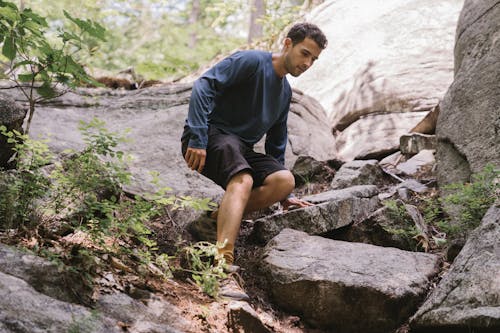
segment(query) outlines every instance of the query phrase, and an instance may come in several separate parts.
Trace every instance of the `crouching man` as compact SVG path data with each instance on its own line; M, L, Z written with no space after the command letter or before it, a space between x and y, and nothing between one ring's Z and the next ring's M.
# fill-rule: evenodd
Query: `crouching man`
M281 202L285 210L292 205L303 207L311 204L291 196L295 185L293 175L284 165L287 136L287 120L292 93L286 75L299 76L311 67L327 44L326 38L318 27L309 23L299 23L292 27L283 42L281 52L275 53L253 50L237 52L221 61L201 76L194 84L182 138L182 153L188 167L199 172L221 186L225 192L218 209L211 216L217 220L217 242L225 245L219 249L229 266L234 264L234 246L238 235L243 214L268 207L277 202ZM252 147L266 134L265 147L265 154L255 152Z

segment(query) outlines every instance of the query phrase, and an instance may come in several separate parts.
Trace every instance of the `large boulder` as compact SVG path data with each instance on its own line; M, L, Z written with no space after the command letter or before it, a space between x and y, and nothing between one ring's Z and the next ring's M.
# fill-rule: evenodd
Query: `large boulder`
M436 132L438 143L437 153L438 173L438 181L440 185L469 181L471 173L478 173L488 163L500 166L500 53L500 3L496 0L466 0L458 24L455 49L455 79L441 104L441 110L438 120Z
M2 244L0 244L0 272L2 272L24 280L32 286L36 291L56 299L66 302L71 302L75 303L83 301L89 303L93 289L87 284L85 280L81 279L81 275L65 267L36 256ZM68 290L73 290L69 294Z
M500 252L500 203L496 204L485 215L480 226L471 234L460 254L456 257L450 270L411 320L412 331L430 333L452 332L456 333L469 332L500 332Z
M189 322L181 316L180 309L158 296L152 294L140 301L120 292L105 294L94 293L90 290L93 299L97 299L94 309L81 304L89 302L89 297L85 297L83 293L85 282L81 275L64 267L40 257L0 244L0 332L12 333L73 332L123 332L122 327L127 326L130 332L143 333L164 332L175 333L192 331Z
M58 153L68 148L79 149L83 148L83 141L78 129L79 121L90 121L94 116L106 122L106 127L111 131L122 131L129 128L131 141L121 144L119 149L134 156L129 168L133 176L133 186L130 190L136 192L150 191L153 187L148 183L152 178L149 172L154 171L160 172L160 185L171 187L176 194L180 193L213 198L221 195L222 190L209 180L188 168L180 153L180 140L188 107L192 84L166 84L132 91L104 89L81 89L74 93L69 93L57 99L38 107L35 113L30 131L33 136L38 138L50 135L49 147ZM309 155L319 160L326 160L334 157L332 142L333 138L326 120L326 115L320 105L311 98L294 90L288 123L289 127L289 140L286 156L287 167L291 167L298 155ZM17 96L16 99L22 100L22 96ZM258 144L259 150L264 145Z
M326 34L329 44L313 67L298 78L291 78L292 85L317 99L322 104L330 118L331 125L341 132L359 121L366 124L357 128L369 128L370 124L377 125L370 119L359 119L367 115L375 113L410 113L424 110L424 115L435 107L443 97L453 78L452 61L453 47L456 24L463 0L451 0L437 1L429 0L385 1L361 0L354 2L347 0L330 0L325 2L306 16L306 20L318 25ZM370 136L355 137L363 132L351 130L349 135L340 135L339 139L345 143L337 145L337 149L342 152L342 157L348 160L360 155L355 153L374 140ZM410 119L399 119L398 127L410 130L418 124L423 117ZM397 146L399 137L395 135L391 142Z
M22 127L24 119L26 115L27 109L24 108L19 104L11 97L4 94L0 94L0 126L5 126L8 131L16 130L17 131L22 132ZM8 143L6 137L0 134L0 169L8 167L8 162L14 153L12 149L14 145L13 143Z
M273 300L282 307L301 316L308 324L335 332L343 333L358 332L383 333L392 332L413 313L424 296L432 278L438 271L438 255L409 252L393 248L384 248L366 244L337 241L315 236L310 236L303 232L285 229L266 246L263 261L263 271Z
M80 305L65 302L52 298L37 291L25 281L14 276L0 272L0 331L7 333L41 333L76 332L82 331L87 332L122 332L115 321L109 318L97 314L90 309Z
M416 123L420 122L426 116L427 112L395 112L387 114L372 114L365 116L342 131L336 131L335 142L335 149L337 152L337 158L347 161L355 159L380 159L389 155L399 150L400 145L399 140L401 136L409 132L412 126Z

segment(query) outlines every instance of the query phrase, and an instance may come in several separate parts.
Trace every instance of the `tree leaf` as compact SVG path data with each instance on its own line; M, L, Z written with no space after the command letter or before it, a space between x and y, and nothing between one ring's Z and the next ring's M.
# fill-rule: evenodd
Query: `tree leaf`
M15 21L19 20L19 16L17 10L11 7L0 7L0 17L1 19L5 19L9 21L15 22Z
M83 31L89 34L90 36L95 37L103 41L107 40L105 38L105 29L103 26L96 22L89 20L82 20L77 18L73 18L67 11L63 10L65 17L72 21L74 23Z
M48 82L44 82L37 90L37 91L39 95L45 98L51 98L55 97L56 93L56 92L52 86Z
M33 22L42 27L49 27L45 18L33 12L32 11L31 9L27 8L21 14L22 17L24 18L28 18Z
M19 74L18 77L19 81L24 82L30 82L34 79L34 75L33 73L29 73L27 74Z
M13 69L14 69L21 66L28 65L35 65L38 63L28 60L23 60L25 61L21 61L14 64Z
M13 37L11 36L10 36L5 39L2 49L2 54L10 60L13 60L15 57L17 52L17 48Z

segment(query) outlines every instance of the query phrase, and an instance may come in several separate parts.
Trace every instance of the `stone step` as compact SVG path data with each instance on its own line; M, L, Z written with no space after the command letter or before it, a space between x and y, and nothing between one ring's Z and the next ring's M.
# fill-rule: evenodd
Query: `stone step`
M365 218L378 208L379 203L377 186L369 185L361 185L339 190L333 190L313 196L303 198L318 205L313 206L290 211L280 214L264 217L255 221L252 237L259 243L265 243L278 234L282 229L287 228L304 231L310 234L320 234L329 232L361 220Z
M390 332L406 321L415 311L425 296L430 283L430 279L438 273L439 259L436 255L412 252L366 244L337 241L317 236L311 236L301 231L285 229L265 246L263 261L263 274L266 278L273 301L286 310L298 315L312 326L343 333L359 332L382 333Z

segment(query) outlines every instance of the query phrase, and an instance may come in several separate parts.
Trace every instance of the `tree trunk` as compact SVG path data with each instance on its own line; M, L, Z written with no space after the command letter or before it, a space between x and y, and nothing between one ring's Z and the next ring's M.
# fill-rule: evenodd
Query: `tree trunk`
M250 24L248 36L248 43L250 44L263 36L263 24L258 21L264 17L266 11L265 0L252 0L251 3L250 20Z
M197 36L195 24L197 23L200 15L200 0L193 0L192 2L192 6L190 15L189 22L190 25L193 30L190 35L189 47L193 49L196 45L197 43Z

